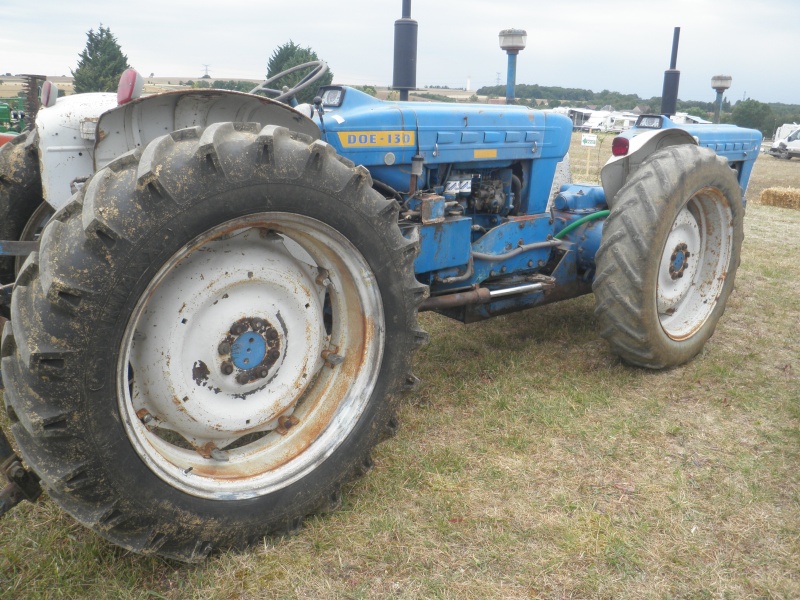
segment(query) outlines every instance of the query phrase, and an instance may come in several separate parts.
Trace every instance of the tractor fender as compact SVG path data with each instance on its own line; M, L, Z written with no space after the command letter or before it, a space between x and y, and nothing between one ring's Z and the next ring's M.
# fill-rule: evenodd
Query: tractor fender
M202 127L221 122L255 122L262 126L271 125L281 126L316 139L320 139L320 129L310 118L289 106L264 97L226 90L186 90L142 97L104 113L99 119L93 167L98 170L126 152L147 146L151 141L170 132L193 127Z
M52 106L40 109L37 114L35 124L38 135L38 148L43 197L53 208L58 209L66 203L74 191L74 183L87 179L94 172L93 161L93 152L95 141L95 129L101 114L117 105L116 94L106 93L86 93L62 97Z
M116 94L106 93L78 94L59 98L55 105L39 111L36 121L39 138L39 151L44 199L56 210L64 206L75 191L94 173L122 154L145 146L157 137L176 130L222 122L256 122L262 125L275 124L320 139L320 130L309 118L288 106L263 97L225 90L186 90L142 97L119 106Z
M648 157L654 153L668 146L687 144L698 145L697 139L682 129L670 128L657 131L650 131L636 135L630 139L629 152L624 156L615 156L609 159L601 170L601 182L608 204L612 206L615 196Z

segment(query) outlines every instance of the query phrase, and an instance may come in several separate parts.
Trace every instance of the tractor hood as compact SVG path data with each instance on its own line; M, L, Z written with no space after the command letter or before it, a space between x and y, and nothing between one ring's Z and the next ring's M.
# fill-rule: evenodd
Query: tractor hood
M412 156L421 155L428 166L444 163L468 164L474 167L493 167L524 159L547 158L562 159L568 150L573 123L566 117L518 106L415 102L391 102L379 100L352 88L333 86L322 89L324 117L314 116L323 132L323 139L353 161L371 168L399 164L411 164Z

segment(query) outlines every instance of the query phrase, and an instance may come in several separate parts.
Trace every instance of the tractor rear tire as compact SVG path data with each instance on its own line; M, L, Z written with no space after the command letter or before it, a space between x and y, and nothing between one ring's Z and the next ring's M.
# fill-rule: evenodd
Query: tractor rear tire
M43 203L43 196L37 147L38 135L34 132L24 132L0 148L0 240L13 241L19 240L26 225L35 211ZM0 285L13 283L16 274L15 267L15 256L0 257Z
M611 344L612 350L628 363L654 369L670 368L687 362L700 352L713 333L733 287L743 239L743 205L741 188L727 161L710 150L692 145L671 146L655 153L646 160L617 195L610 215L604 225L602 242L596 256L597 272L593 285L601 334Z
M413 275L418 242L403 236L398 227L398 207L372 190L370 172L338 157L329 145L280 127L243 123L225 123L176 131L121 157L99 171L45 228L39 252L28 259L19 275L12 301L12 318L2 334L2 367L10 426L26 462L35 470L55 501L86 526L122 548L191 562L203 559L211 550L246 547L268 535L295 532L307 515L337 508L342 485L369 470L371 448L397 427L394 411L398 393L413 386L411 354L427 337L417 326L417 310L428 291Z

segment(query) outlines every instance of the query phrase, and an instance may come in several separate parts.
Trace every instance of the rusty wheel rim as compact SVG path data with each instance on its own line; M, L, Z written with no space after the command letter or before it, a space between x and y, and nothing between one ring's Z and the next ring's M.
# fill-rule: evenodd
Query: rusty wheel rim
M672 339L678 341L691 337L704 325L715 308L726 277L733 250L733 216L725 196L717 188L703 188L695 194L680 211L673 223L662 252L659 266L656 301L659 321L664 332Z
M384 316L379 289L367 261L347 238L323 222L291 213L263 213L232 220L207 231L173 255L145 288L133 312L124 335L117 371L119 409L129 438L140 457L165 482L194 496L216 499L246 499L276 491L306 476L334 452L363 415L378 377L384 346Z

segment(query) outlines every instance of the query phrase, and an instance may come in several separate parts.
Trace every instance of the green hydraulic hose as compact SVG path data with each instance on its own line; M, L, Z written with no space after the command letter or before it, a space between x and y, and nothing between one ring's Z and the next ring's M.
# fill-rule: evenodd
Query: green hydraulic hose
M575 221L570 224L553 236L556 239L561 239L569 233L584 224L588 222L604 218L610 214L610 210L603 210L590 214Z

